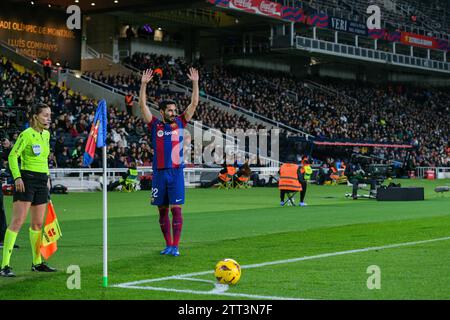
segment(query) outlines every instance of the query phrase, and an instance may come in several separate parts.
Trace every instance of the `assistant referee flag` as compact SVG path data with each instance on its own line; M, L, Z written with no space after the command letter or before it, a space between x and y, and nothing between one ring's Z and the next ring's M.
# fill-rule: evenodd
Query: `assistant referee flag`
M53 205L50 200L48 203L47 214L44 229L42 234L42 238L40 250L41 255L47 260L57 249L57 241L62 235Z

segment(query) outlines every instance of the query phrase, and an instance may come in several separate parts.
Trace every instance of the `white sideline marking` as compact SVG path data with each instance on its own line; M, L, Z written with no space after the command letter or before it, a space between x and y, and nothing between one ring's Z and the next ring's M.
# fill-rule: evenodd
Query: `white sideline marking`
M276 297L234 293L227 293L228 287L219 286L215 281L192 278L193 277L213 273L212 269L207 271L184 274L152 279L149 279L112 285L112 287L161 291L210 295L219 295L239 297L245 297L259 299L269 299L276 300L280 299L295 300L305 300L307 299L300 298ZM323 258L348 254L364 252L409 246L434 242L441 241L450 240L450 235L449 237L445 237L426 240L394 244L382 246L372 247L342 251L302 257L290 259L280 260L248 265L241 266L242 269L248 269L262 267L272 265L284 264L308 260L318 259ZM167 280L184 280L205 282L214 284L215 288L210 291L202 291L178 289L148 286L137 286L141 284L163 281Z

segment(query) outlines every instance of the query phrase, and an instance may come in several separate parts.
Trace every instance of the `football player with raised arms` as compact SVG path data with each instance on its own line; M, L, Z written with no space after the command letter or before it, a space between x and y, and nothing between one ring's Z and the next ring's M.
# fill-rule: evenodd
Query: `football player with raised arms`
M152 193L152 205L158 206L160 227L166 243L165 249L161 251L161 254L179 256L180 254L178 247L183 224L182 209L181 205L185 202L184 177L183 170L184 166L183 159L183 131L187 123L192 119L199 102L199 75L196 69L190 67L188 77L192 82L192 95L191 102L184 112L178 115L176 102L171 100L160 101L159 105L162 121L152 115L146 103L146 94L147 84L152 80L154 73L151 69L145 70L142 75L139 99L139 104L142 118L147 125L151 135L151 144L154 151L153 164ZM172 214L172 224L171 226L169 215L169 208ZM171 233L171 227L172 225L173 239Z

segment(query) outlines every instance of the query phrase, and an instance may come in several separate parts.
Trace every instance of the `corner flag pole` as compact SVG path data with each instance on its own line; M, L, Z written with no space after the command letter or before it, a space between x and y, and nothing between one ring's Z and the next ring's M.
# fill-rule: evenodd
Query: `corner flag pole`
M103 188L103 244L103 287L108 287L108 267L107 262L108 264L107 251L107 156L106 145L102 148L103 150Z
M89 135L86 142L85 151L83 157L83 166L86 167L91 165L94 159L97 148L102 148L103 157L102 155L103 169L103 235L103 287L108 287L107 256L107 148L106 142L107 130L107 109L106 102L103 98L98 104Z

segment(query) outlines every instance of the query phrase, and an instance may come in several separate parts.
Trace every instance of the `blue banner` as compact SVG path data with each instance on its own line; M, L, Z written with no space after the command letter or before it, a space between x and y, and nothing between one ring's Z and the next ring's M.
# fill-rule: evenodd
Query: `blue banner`
M330 16L329 19L329 25L328 23L329 28L333 29L333 30L351 33L363 36L367 36L368 32L367 30L367 26L363 23L358 22L345 19L341 18L335 17Z

